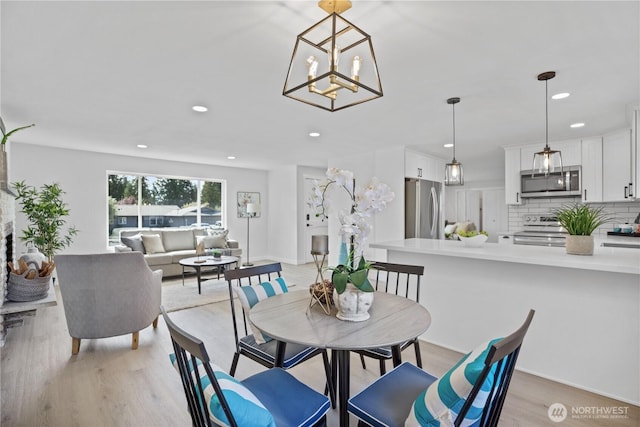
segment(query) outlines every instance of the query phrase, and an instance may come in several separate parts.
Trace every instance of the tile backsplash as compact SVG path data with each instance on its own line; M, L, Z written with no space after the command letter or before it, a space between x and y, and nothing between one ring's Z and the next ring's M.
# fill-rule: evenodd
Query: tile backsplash
M521 230L523 226L522 217L527 214L549 214L555 209L568 204L573 204L580 199L568 197L569 198L540 198L524 199L522 205L508 205L508 231L513 232ZM614 224L627 223L633 223L635 219L640 213L640 199L632 202L598 203L589 204L595 207L603 206L607 212L615 216L614 222L603 225L594 232L594 236L599 237L606 237L606 233L613 230Z

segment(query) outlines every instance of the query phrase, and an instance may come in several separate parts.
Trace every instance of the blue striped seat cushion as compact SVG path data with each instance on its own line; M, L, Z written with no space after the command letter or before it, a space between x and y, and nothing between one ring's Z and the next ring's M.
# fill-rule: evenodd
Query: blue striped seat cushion
M240 286L235 288L235 291L240 301L246 314L257 303L272 296L288 292L288 289L284 279L279 277L274 280L256 285L248 286ZM271 340L272 338L262 332L250 322L250 326L257 344L263 344Z
M498 338L480 346L465 356L446 373L422 392L416 399L406 425L435 426L453 426L453 422L465 403L468 395L478 379L484 367L487 354L492 345L502 339ZM495 368L495 363L486 379L482 385L481 389L461 424L464 427L472 425L481 418L483 409L488 397L489 392L493 384Z
M272 415L255 395L241 383L211 362L210 366L221 388L227 402L236 421L239 426L254 427L275 427L275 422ZM217 425L226 426L230 425L205 369L201 366L202 362L198 359L197 364L199 365L198 372L201 380L205 398L209 408L210 420ZM175 354L170 354L170 360L176 370L179 370ZM192 364L190 360L190 370L195 379L195 373Z

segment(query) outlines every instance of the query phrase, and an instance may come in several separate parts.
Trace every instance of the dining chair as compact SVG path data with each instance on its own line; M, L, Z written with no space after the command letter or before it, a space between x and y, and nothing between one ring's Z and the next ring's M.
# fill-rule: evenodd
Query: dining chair
M331 373L331 367L326 349L322 349L291 343L281 343L278 347L278 342L265 335L251 324L247 318L250 308L262 299L288 291L285 281L281 274L282 270L280 262L270 264L238 269L225 270L225 278L228 282L232 318L236 348L230 370L230 375L234 376L241 354L268 368L275 367L278 350L283 351L282 368L287 369L291 368L318 355L322 356L326 379L326 390L329 394L333 407L335 407L335 389ZM238 315L236 308L236 301L240 301L242 307ZM242 317L242 323L238 325L238 317ZM239 298L234 298L234 291Z
M497 426L522 343L535 312L530 310L525 321L517 330L506 337L495 339L481 345L466 355L439 379L408 362L403 363L378 379L348 401L348 412L358 418L360 426L379 426L450 425Z
M251 376L241 381L234 378L212 363L203 342L177 326L162 307L162 315L170 333L174 353L168 357L180 376L193 425L197 427L214 425L236 427L315 426L326 426L326 414L330 407L329 399L299 381L290 374L280 368L273 368Z
M370 269L375 271L375 278L372 284L376 291L382 291L391 293L411 299L419 303L421 279L424 273L424 266L410 265L381 262L373 262ZM370 349L358 350L354 351L359 353L361 362L363 369L366 369L365 356L379 360L380 376L386 373L386 360L392 360L392 352L390 346ZM400 345L401 351L413 345L415 353L417 366L422 368L422 363L418 336Z

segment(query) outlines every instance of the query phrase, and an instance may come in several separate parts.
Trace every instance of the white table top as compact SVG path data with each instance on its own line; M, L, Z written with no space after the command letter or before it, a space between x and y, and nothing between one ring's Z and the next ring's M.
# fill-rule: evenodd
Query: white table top
M233 263L238 261L238 257L228 256L222 256L216 259L212 256L202 256L200 257L194 257L186 258L179 260L179 264L187 266L195 267L202 266L207 266L224 265ZM198 261L205 261L203 262L196 262Z
M495 243L486 243L477 248L465 247L462 242L451 240L419 239L408 239L370 244L370 247L410 253L448 256L506 262L591 270L640 275L640 249L616 248L595 246L593 256L568 255L564 247L549 247L518 245L502 245Z
M319 305L308 308L311 297L307 289L274 296L258 303L250 310L249 317L251 322L268 335L282 341L320 348L343 350L355 350L399 344L420 335L428 329L431 323L430 313L421 305L411 300L391 294L376 292L370 312L371 317L367 321L358 322L342 321L335 317L335 306L330 315L325 314Z

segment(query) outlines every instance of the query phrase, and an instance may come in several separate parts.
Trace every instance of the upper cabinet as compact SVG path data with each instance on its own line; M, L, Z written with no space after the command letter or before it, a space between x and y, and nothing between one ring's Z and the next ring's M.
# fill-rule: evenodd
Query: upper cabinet
M582 201L586 203L593 202L601 202L603 197L602 177L603 171L602 144L602 137L595 137L582 140L582 167L581 171L582 189Z
M505 148L505 198L506 204L521 204L520 194L521 190L520 172L521 168L521 149L518 147ZM529 169L532 167L529 164Z
M560 141L550 142L549 145L552 150L557 150L561 151L563 166L572 166L581 165L582 156L581 149L581 140L568 140L566 141ZM544 144L536 144L521 147L520 166L521 170L531 170L533 165L533 157L536 152L541 152L544 148Z
M444 178L444 172L445 162L441 159L427 155L427 154L415 152L416 151L405 150L405 177L410 178L415 178L439 182L442 182Z
M603 136L602 149L602 201L607 202L635 200L635 193L634 176L636 163L635 152L635 144L633 144L631 129L626 129L622 131Z

